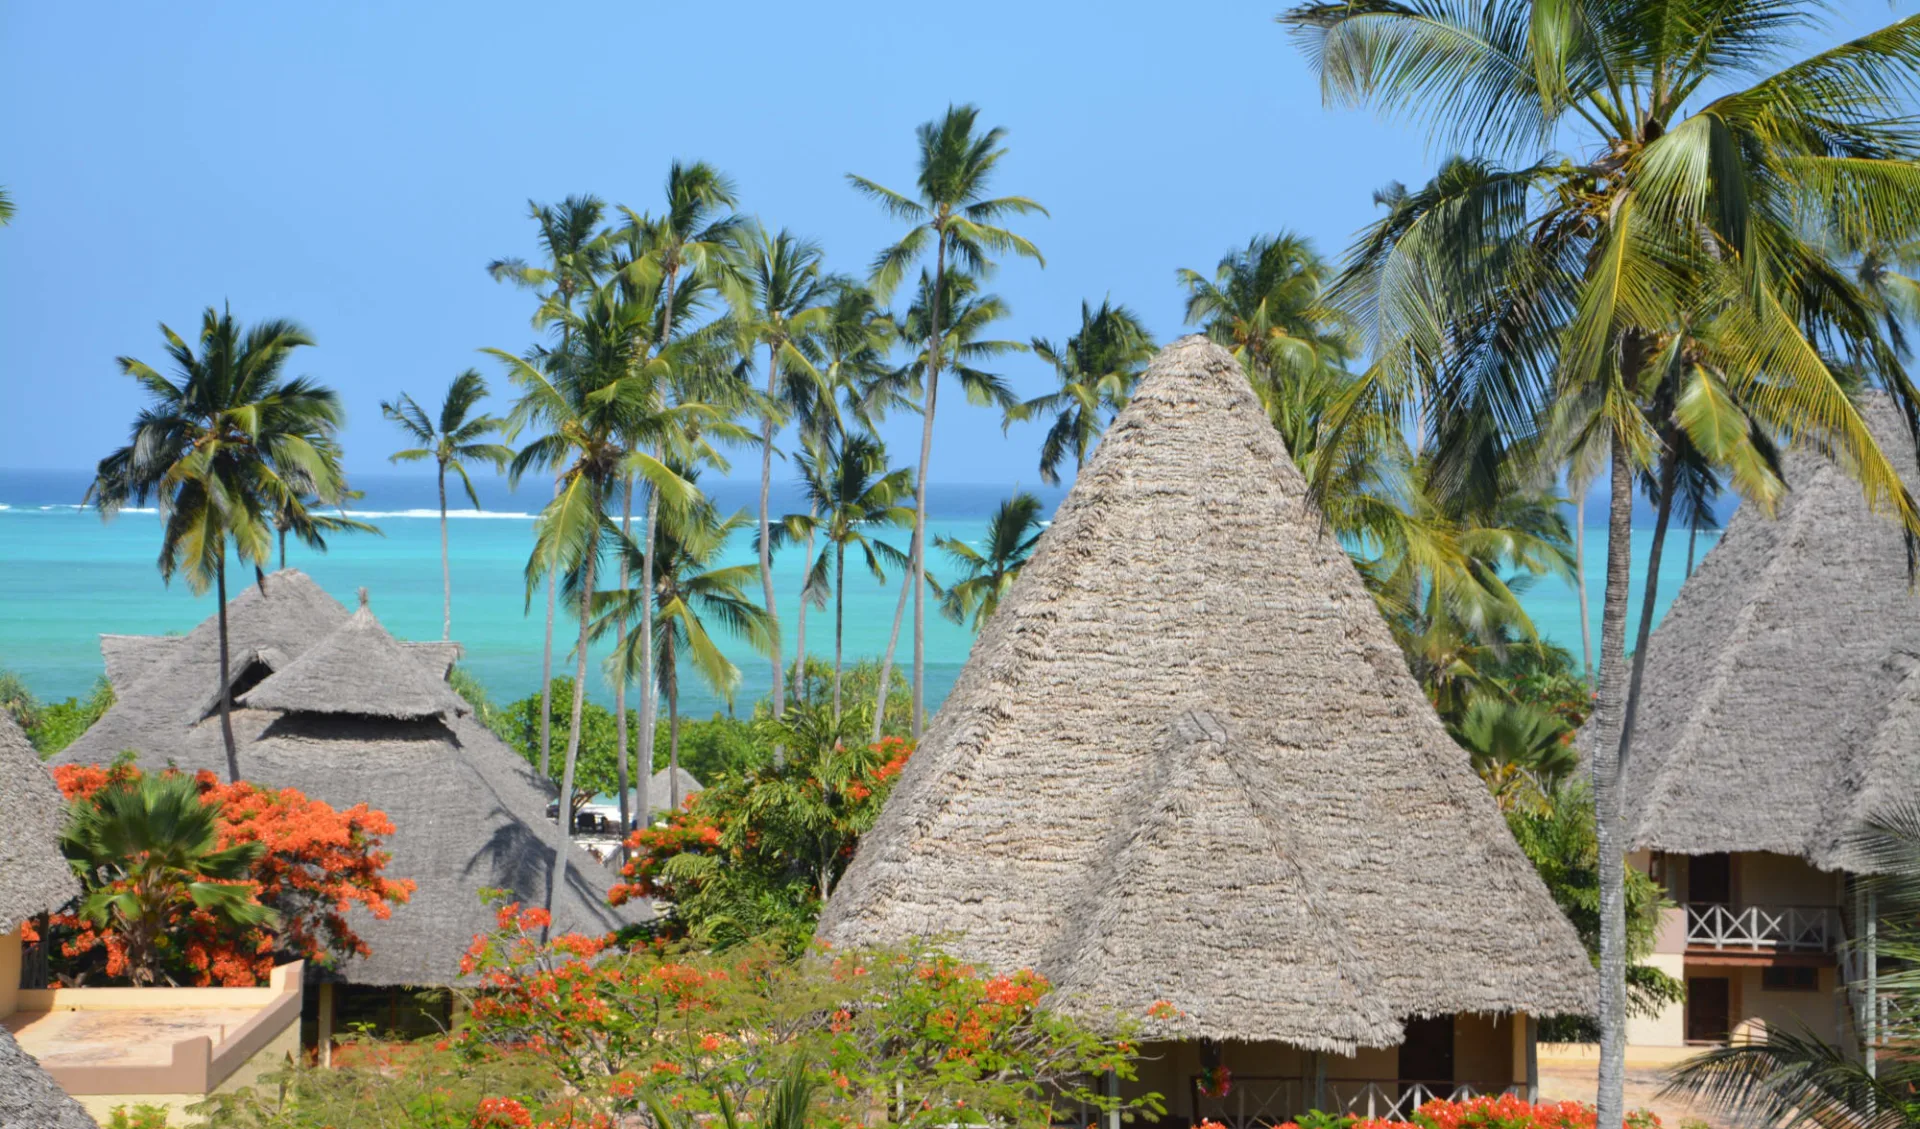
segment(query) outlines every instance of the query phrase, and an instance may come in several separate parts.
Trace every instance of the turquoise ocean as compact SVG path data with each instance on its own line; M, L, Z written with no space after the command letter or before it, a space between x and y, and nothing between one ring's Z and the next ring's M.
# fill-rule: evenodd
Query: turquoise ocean
M109 522L79 505L88 477L84 472L0 469L0 668L18 673L42 699L84 694L102 673L98 635L184 633L213 611L213 596L195 596L180 579L165 585L156 572L160 519L152 510L123 512ZM465 646L463 662L500 702L538 691L545 606L543 585L529 607L523 571L531 540L532 515L543 501L531 489L511 493L503 481L478 481L483 510L463 506L450 512L454 638ZM391 632L404 639L438 639L441 627L439 536L433 479L389 475L355 477L365 496L352 515L380 526L383 535L348 534L334 537L325 555L291 543L287 563L306 572L349 607L358 588L368 588L374 610ZM896 572L882 585L849 560L845 651L849 661L883 653L900 590ZM991 509L1017 488L1006 485L934 483L930 496L932 534L980 544ZM1580 655L1579 605L1570 584L1542 578L1523 597L1542 635ZM935 706L945 697L966 658L974 633L930 611L927 656L928 701ZM789 655L797 639L802 562L798 548L776 555L777 600ZM742 712L768 691L770 666L740 641L721 638L742 673L733 701ZM1688 542L1684 530L1670 539L1660 578L1658 610L1663 611L1685 577ZM1587 535L1589 600L1596 640L1604 569L1604 531L1591 524ZM807 653L832 658L831 607L807 612ZM753 511L757 482L705 483L721 507ZM681 693L685 715L702 716L728 708L723 696L690 680ZM1636 601L1643 588L1648 537L1637 528L1633 574ZM556 622L556 674L574 637L564 613ZM754 561L751 540L743 536L730 547L724 564ZM792 488L776 486L775 512L799 508ZM594 666L589 688L597 699L611 703L611 690ZM895 662L910 660L910 611ZM1064 490L1040 490L1047 505L1056 505ZM944 579L950 570L935 550L933 570ZM1712 541L1702 534L1697 555L1704 555ZM1599 519L1605 509L1589 504L1589 517ZM906 535L891 538L904 550Z

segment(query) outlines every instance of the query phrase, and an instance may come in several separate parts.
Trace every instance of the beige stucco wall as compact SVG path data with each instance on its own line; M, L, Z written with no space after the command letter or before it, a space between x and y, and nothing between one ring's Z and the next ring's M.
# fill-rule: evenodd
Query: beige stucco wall
M1842 904L1842 876L1836 873L1820 871L1798 857L1755 852L1737 855L1733 867L1735 901L1743 905L1813 906Z
M19 987L22 970L23 946L19 930L0 935L0 1019L18 1011Z
M1670 1003L1662 1007L1657 1015L1649 1017L1630 1016L1627 1025L1627 1036L1629 1047L1685 1047L1685 1005L1683 1001ZM1680 951L1670 952L1655 952L1641 962L1683 982L1685 978L1685 957Z
M1809 1031L1818 1038L1831 1043L1841 1042L1841 999L1837 992L1837 969L1830 967L1818 968L1818 991L1768 991L1762 988L1762 968L1748 967L1723 970L1735 982L1734 1041L1764 1039L1768 1027L1792 1033Z
M299 1050L299 1027L297 1019L234 1071L228 1078L215 1088L214 1093L231 1093L259 1084L261 1077L285 1066L290 1060L297 1061ZM74 1095L86 1111L104 1126L115 1108L148 1105L165 1107L168 1111L168 1125L175 1126L197 1124L205 1119L186 1114L186 1108L205 1100L205 1094L158 1094L136 1095L115 1094L111 1095Z

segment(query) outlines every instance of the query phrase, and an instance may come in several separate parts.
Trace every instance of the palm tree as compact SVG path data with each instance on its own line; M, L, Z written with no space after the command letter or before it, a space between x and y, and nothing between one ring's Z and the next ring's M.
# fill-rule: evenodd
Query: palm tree
M764 605L773 622L771 707L776 717L784 712L784 670L771 561L772 540L769 504L775 432L784 418L797 411L813 417L803 421L803 441L820 435L822 414L831 414L835 403L831 390L825 390L810 353L818 354L813 339L828 317L824 304L831 296L830 280L822 274L824 254L819 245L782 230L774 235L759 227L746 239L744 271L749 289L750 311L743 317L742 332L746 339L767 349L766 384L762 412L758 550ZM805 594L800 614L804 625Z
M837 719L842 713L841 691L844 654L844 597L846 553L850 545L859 549L871 574L883 584L886 580L881 557L894 554L892 547L869 538L868 531L884 526L911 527L914 512L902 503L912 491L912 473L909 467L888 472L885 447L872 435L857 432L840 435L831 445L801 453L799 460L811 510L808 515L791 515L775 532L776 539L798 535L823 537L831 550L811 566L805 589L833 593L835 630L832 700L833 716Z
M1150 334L1132 311L1105 299L1096 313L1083 300L1080 327L1067 341L1064 350L1039 337L1030 342L1035 354L1052 366L1060 388L1015 406L1006 413L1007 424L1051 414L1053 421L1042 442L1039 468L1044 482L1058 484L1058 466L1071 453L1077 472L1105 427L1130 398L1132 389L1156 349Z
M394 463L433 460L436 469L443 581L443 640L451 640L451 593L446 480L449 469L458 476L474 510L482 508L464 463L478 460L492 464L496 472L504 470L515 454L509 446L484 441L505 428L505 420L489 415L468 416L487 394L486 382L477 370L469 368L455 377L442 400L437 423L404 391L396 401L380 403L383 415L401 427L419 446L398 451L389 458Z
M943 371L958 379L970 403L998 407L1003 414L1016 403L1004 379L978 367L980 362L1027 348L1019 342L984 338L989 326L1008 315L1006 304L996 295L980 293L980 280L972 274L950 273L944 287L935 287L933 278L923 271L917 293L896 331L903 341L939 341L937 350L923 350L886 378L887 393L876 389L875 394L903 398L917 394L922 402L932 402L933 373ZM885 718L894 653L909 588L917 610L930 590L939 593L921 554L910 548L908 565L903 570L902 597L881 666L875 712L876 726ZM916 481L915 539L924 534L925 482ZM923 696L917 696L911 713L916 725L924 725ZM923 456L929 433L923 430ZM937 336L930 333L935 323L941 327Z
M649 601L654 605L652 647L645 647L646 636L634 634L615 662L624 671L641 667L640 651L651 651L659 690L668 704L670 805L677 810L683 798L679 791L679 711L680 667L684 659L715 693L730 698L740 682L740 670L726 658L712 638L714 626L746 641L758 652L769 649L773 639L771 616L748 597L745 590L757 571L753 565L717 566L731 538L750 521L744 511L723 517L705 496L694 496L684 503L663 508L654 547L656 574ZM607 592L601 595L602 623L632 616L634 604L647 599L645 590ZM636 560L645 549L626 537L620 541L622 554ZM689 483L697 481L699 471L690 465L674 468Z
M317 481L295 468L282 468L291 493L275 503L273 515L279 569L287 568L287 541L290 534L315 551L327 552L326 538L328 534L358 532L384 536L383 531L373 524L348 517L345 508L347 503L362 500L364 493L349 487L340 464L341 448L329 432L316 432L305 436L328 471L323 481ZM331 514L315 511L320 506L333 506L337 512Z
M522 287L544 292L533 320L536 327L548 324L547 312L552 304L571 312L575 296L590 284L607 259L607 245L597 232L605 209L604 201L590 195L567 196L558 207L528 201L529 214L538 228L538 240L547 258L544 266L534 266L515 256L491 261L486 269L496 281L509 281ZM542 776L549 775L553 629L556 606L555 577L549 576L541 685L542 698L539 766ZM568 329L563 326L561 353L569 353Z
M9 226L15 213L15 206L5 188L0 186L0 226Z
M618 278L630 301L649 300L656 312L651 337L651 358L664 366L645 397L648 415L664 411L668 386L685 386L701 374L687 372L680 354L697 354L706 346L699 340L676 341L704 292L717 289L734 305L741 304L741 287L732 259L744 222L730 210L738 204L731 180L707 163L674 161L665 182L666 209L660 217L648 217L622 207L628 221L620 235L631 250ZM639 732L641 767L636 779L640 792L640 820L648 816L647 792L654 755L654 700L651 671L652 651L642 647L636 676L643 691ZM641 561L641 590L652 589L654 528L659 519L659 491L647 486L646 532ZM655 467L664 468L670 445L665 432L652 436ZM654 605L642 600L640 639L652 638ZM625 734L625 677L617 686L616 712L622 742ZM622 531L628 532L625 506L630 505L633 483L629 480L624 494ZM627 627L621 623L622 651Z
M872 273L873 288L888 299L912 265L926 255L931 240L934 261L928 309L937 312L923 325L928 367L922 383L922 440L916 480L916 524L911 546L909 578L925 574L926 493L940 374L945 354L940 313L948 306L949 257L958 269L979 275L992 267L991 255L1010 253L1031 258L1044 267L1044 258L1031 242L1000 225L1008 217L1046 211L1038 203L1021 196L990 197L988 193L995 168L1005 154L1003 129L995 128L976 134L977 108L951 105L941 120L925 123L917 129L917 198L904 195L863 177L848 174L851 185L880 203L892 217L912 224L903 239L878 255ZM916 740L924 728L925 592L914 583L914 622L912 731Z
M262 842L243 842L220 848L218 807L204 802L192 776L170 772L112 781L86 801L75 803L70 821L61 836L61 848L83 881L77 916L119 939L129 979L136 986L148 986L165 979L168 952L181 956L170 934L191 914L204 912L230 928L278 927L279 915L253 898L252 865L266 851Z
M158 568L166 581L183 568L190 588L198 594L214 587L218 606L220 715L230 782L240 777L232 728L226 573L228 544L240 560L262 569L270 559L272 519L277 509L296 502L304 486L325 497L339 489L333 464L315 445L314 436L331 437L343 418L337 394L306 377L284 377L286 363L293 350L313 343L306 331L288 320L269 320L244 331L229 312L208 308L203 315L198 350L163 323L160 327L175 369L172 378L129 356L117 359L122 371L142 385L151 402L135 420L129 442L100 461L87 496L108 519L129 502L140 504L155 496L165 521Z
M945 550L964 575L945 590L942 602L942 613L955 623L966 623L970 618L976 632L996 610L1032 554L1044 530L1042 502L1032 493L1021 492L1000 504L988 521L984 550L978 550L960 539L938 538L934 544Z
M1920 530L1920 513L1848 398L1830 357L1872 369L1915 418L1915 392L1878 349L1870 306L1807 237L1842 232L1853 245L1896 245L1911 237L1920 193L1906 163L1917 141L1911 121L1885 108L1920 80L1920 20L1907 19L1776 71L1770 62L1799 44L1811 15L1757 1L1649 0L1569 8L1506 0L1487 6L1408 7L1394 0L1301 3L1281 18L1297 33L1330 101L1410 111L1429 121L1435 139L1473 155L1449 162L1426 188L1391 201L1388 217L1364 234L1346 277L1347 305L1370 330L1367 393L1408 419L1418 412L1436 450L1435 480L1450 490L1509 465L1501 449L1553 404L1590 422L1588 434L1607 449L1611 490L1596 729L1619 747L1594 760L1602 910L1599 1129L1621 1125L1624 1060L1626 929L1619 789L1633 735L1625 642L1632 478L1656 459L1666 421L1646 418L1641 394L1691 320L1705 316L1743 347L1724 375L1734 404L1764 405L1763 426L1833 445L1857 471L1871 505L1896 511L1909 530Z

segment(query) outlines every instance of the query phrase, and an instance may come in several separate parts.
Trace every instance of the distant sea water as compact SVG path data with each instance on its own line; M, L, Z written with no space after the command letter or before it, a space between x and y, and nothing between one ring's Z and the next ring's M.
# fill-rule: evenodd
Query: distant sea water
M179 577L169 586L157 574L160 520L154 511L125 511L109 522L79 505L89 477L81 472L0 469L0 669L15 671L43 699L83 694L103 672L97 637L102 633L157 634L188 631L213 611L213 595L194 596ZM530 544L532 516L545 500L532 484L515 493L500 480L479 480L483 509L450 508L454 638L465 646L464 664L502 703L537 691L545 613L543 585L528 604L523 571ZM345 534L332 537L325 555L290 542L287 559L349 607L362 586L386 628L403 639L438 640L442 629L437 502L432 478L366 475L353 480L365 494L352 515L378 525L384 535ZM936 483L930 489L931 533L980 545L992 509L1016 489L1032 489L1051 509L1065 493L1043 487ZM883 653L899 593L898 573L891 569L883 586L849 556L845 651L848 661ZM974 634L928 607L927 694L932 707L943 701L967 656ZM1522 597L1541 634L1580 656L1578 600L1569 584L1541 578ZM775 554L776 594L789 661L797 638L802 561L797 547ZM721 645L742 671L732 700L742 713L769 691L770 665L739 641L720 636ZM1677 530L1666 548L1657 607L1663 612L1685 577L1686 533ZM1588 529L1590 611L1596 642L1604 571L1604 528ZM755 511L757 482L703 482L723 510ZM697 717L728 709L725 698L689 677L682 689L682 714ZM807 653L831 660L832 607L807 611ZM574 634L564 613L556 619L556 674L566 673ZM1633 575L1636 601L1643 588L1648 537L1637 529ZM724 564L750 564L756 561L749 533L728 546ZM773 493L776 514L802 508L794 488L780 483ZM910 662L910 608L895 659L901 667ZM611 690L595 672L589 686L595 699L611 704ZM943 582L952 576L943 554L933 549L930 564ZM229 579L236 591L252 574L235 569ZM904 551L908 537L903 529L889 537ZM1589 518L1604 520L1604 506L1588 505ZM593 670L610 647L595 647ZM1703 534L1697 556L1712 545Z

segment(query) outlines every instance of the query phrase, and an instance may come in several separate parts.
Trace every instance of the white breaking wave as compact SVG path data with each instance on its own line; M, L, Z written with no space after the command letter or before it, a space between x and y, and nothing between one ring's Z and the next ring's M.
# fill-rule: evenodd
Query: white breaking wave
M360 519L398 519L425 518L438 519L440 515L438 509L423 508L393 511L351 510L346 512L348 517ZM522 512L460 510L448 509L447 518L525 520L532 520L536 515Z

